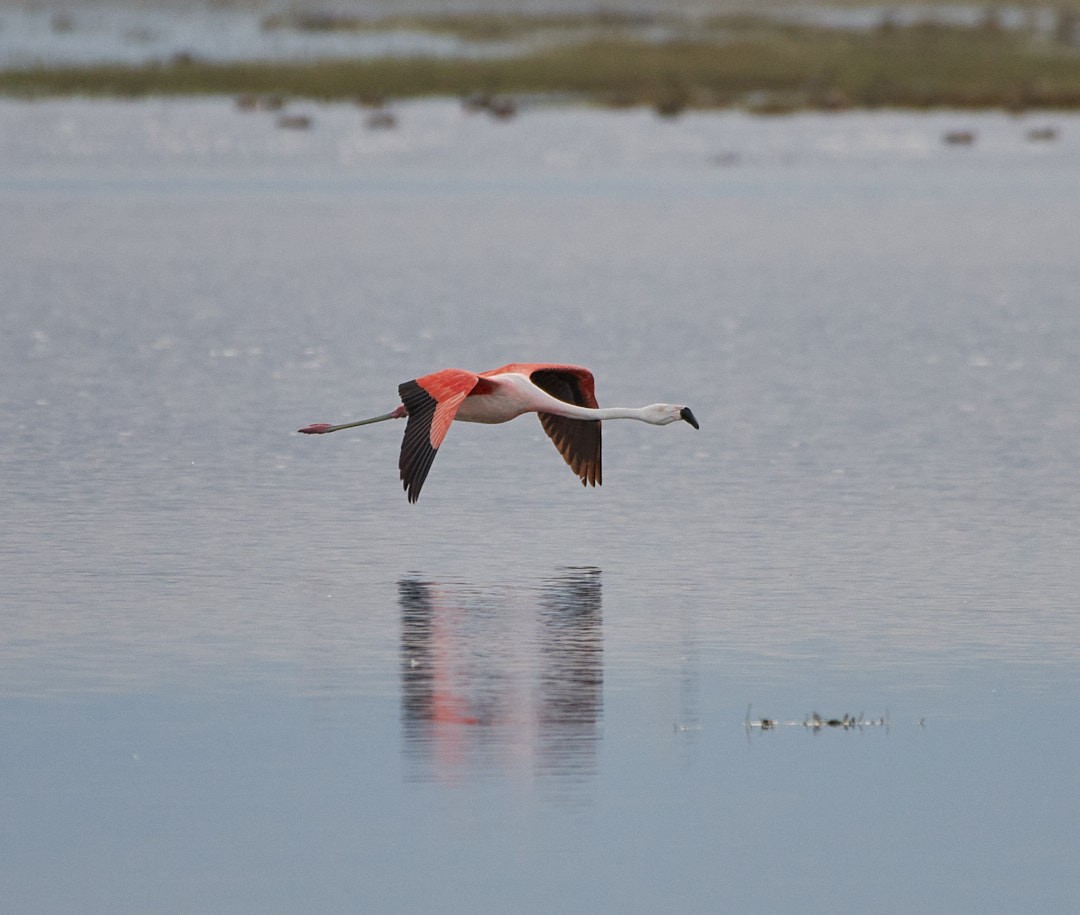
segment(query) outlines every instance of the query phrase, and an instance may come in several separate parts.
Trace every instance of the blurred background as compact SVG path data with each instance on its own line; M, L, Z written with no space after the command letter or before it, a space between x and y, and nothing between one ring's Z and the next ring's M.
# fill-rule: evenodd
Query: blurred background
M584 99L609 105L649 104L671 116L688 107L741 106L772 113L810 107L834 110L855 106L1074 107L1080 103L1080 4L1067 0L1051 4L933 4L669 2L459 3L340 0L334 3L206 2L200 0L90 3L5 2L0 8L0 90L22 94L76 91L94 93L282 92L322 98L355 98L370 102L432 94L493 94Z

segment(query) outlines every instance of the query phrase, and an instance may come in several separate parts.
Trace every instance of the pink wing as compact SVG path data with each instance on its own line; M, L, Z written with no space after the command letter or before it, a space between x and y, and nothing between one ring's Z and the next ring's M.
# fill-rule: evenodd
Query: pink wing
M446 369L399 385L399 395L407 410L408 417L399 459L400 476L410 504L416 502L436 454L461 403L476 388L481 380L478 375L463 370Z
M562 456L584 485L602 485L602 445L600 421L574 419L541 412L538 415L543 428ZM541 363L537 364L511 364L481 374L487 376L513 372L526 375L535 384L547 393L560 400L580 406L596 409L598 405L595 395L594 375L588 369L579 366Z

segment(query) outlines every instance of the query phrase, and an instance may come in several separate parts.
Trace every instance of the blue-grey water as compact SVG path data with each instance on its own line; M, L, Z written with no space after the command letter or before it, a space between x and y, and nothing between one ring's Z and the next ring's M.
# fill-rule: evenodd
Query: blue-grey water
M0 468L0 908L13 912L1073 912L1080 906L1080 370L1080 117L864 113L761 119L716 112L663 120L646 111L534 108L499 123L438 99L397 106L397 129L371 131L353 106L295 105L314 125L297 131L218 100L0 102ZM345 421L393 409L398 383L447 365L483 370L517 360L574 362L594 369L601 404L689 403L702 428L606 422L604 487L584 491L530 416L502 426L452 427L416 506L407 504L397 476L398 422L309 439L293 431L312 421ZM810 714L860 719L861 727L803 727ZM956 127L975 132L969 147L941 142ZM1050 124L1058 139L1033 142L1027 131Z

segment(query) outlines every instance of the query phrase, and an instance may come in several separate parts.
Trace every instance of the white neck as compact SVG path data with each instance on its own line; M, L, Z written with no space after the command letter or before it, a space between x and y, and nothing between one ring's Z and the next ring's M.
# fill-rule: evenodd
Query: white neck
M632 419L658 425L664 424L671 420L658 417L649 407L636 408L632 407L614 407L593 409L562 402L552 397L552 402L549 408L545 408L545 412L576 419L595 420Z
M533 383L524 374L508 373L491 379L505 389L509 400L516 401L521 412L543 412L575 419L598 421L613 419L632 419L655 425L665 425L686 418L680 413L683 407L667 404L652 404L642 407L625 407L591 408L565 402L554 397Z

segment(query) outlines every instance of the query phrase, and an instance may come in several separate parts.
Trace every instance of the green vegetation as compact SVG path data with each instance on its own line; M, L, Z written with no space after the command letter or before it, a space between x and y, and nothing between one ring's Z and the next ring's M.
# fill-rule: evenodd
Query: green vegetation
M648 40L631 30L634 21L620 19L583 42L568 42L521 56L492 59L394 58L288 63L209 63L186 57L161 65L42 68L0 72L0 92L18 95L148 95L270 93L323 99L390 98L478 93L566 95L599 104L652 105L671 113L685 107L749 106L766 112L805 107L1009 107L1080 108L1080 48L1055 36L999 28L991 18L979 29L929 25L910 27L888 26L869 32L782 26L759 20L731 20L698 32L676 31L665 41ZM516 24L533 28L537 23L529 18Z

